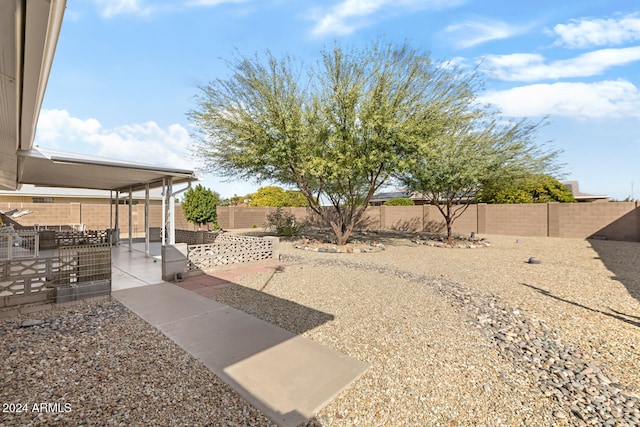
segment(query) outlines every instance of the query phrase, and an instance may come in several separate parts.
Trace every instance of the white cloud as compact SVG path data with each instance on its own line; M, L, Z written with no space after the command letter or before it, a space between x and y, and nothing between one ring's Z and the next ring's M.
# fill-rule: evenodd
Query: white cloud
M90 118L85 120L72 116L65 110L41 110L35 143L44 148L49 148L66 151L78 151L69 147L80 147L84 151L80 154L89 154L116 159L126 160L153 165L190 169L194 169L194 162L190 157L189 151L193 143L188 131L179 124L173 124L167 129L162 128L152 121L140 124L125 125L110 129L105 129L98 120Z
M147 16L159 12L164 12L177 10L186 7L211 7L226 3L244 3L252 0L182 0L178 1L174 0L93 0L100 10L103 17L110 18L119 15L132 15Z
M558 24L553 29L553 33L560 37L560 43L572 48L583 48L593 46L618 45L629 42L640 40L640 16L637 14L631 14L618 19L584 19L572 20L567 24Z
M482 58L482 71L494 78L510 81L536 81L546 79L554 79L592 76L601 74L611 67L623 65L640 60L640 46L635 47L603 49L586 53L570 59L554 61L550 63L545 63L545 58L538 54L489 55Z
M215 6L226 3L244 3L251 0L194 0L190 1L187 1L186 4L188 6L195 6L208 7Z
M514 88L502 91L490 91L479 98L479 102L495 105L505 116L522 117L529 117L550 115L575 117L580 118L622 118L627 117L640 118L640 90L633 83L623 80L589 83L578 83L562 82L550 84L538 84Z
M126 14L147 15L153 12L153 7L144 5L143 6L144 0L93 0L101 10L102 16L108 18L118 15Z
M513 26L501 21L485 19L486 20L468 20L461 23L448 26L445 30L446 37L458 48L468 48L493 40L504 39L527 31L525 27Z
M342 0L325 13L315 13L317 22L312 31L313 34L318 36L330 34L338 34L340 35L349 34L358 29L369 24L374 19L373 15L378 15L382 12L388 13L401 13L411 11L426 9L438 9L452 7L462 4L466 0Z
M38 141L45 143L54 143L57 141L66 139L70 141L78 141L82 139L84 135L93 134L99 132L101 125L97 120L93 119L83 120L75 117L71 117L66 110L42 110L39 116L37 132Z

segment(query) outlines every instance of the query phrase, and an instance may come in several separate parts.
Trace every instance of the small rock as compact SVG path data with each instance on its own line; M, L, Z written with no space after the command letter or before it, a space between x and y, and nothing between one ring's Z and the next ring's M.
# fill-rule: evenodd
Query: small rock
M560 410L557 410L553 412L553 416L559 419L567 419L567 415L564 411Z
M39 319L32 319L28 320L25 320L21 325L22 328L36 326L40 325L44 323L44 321Z

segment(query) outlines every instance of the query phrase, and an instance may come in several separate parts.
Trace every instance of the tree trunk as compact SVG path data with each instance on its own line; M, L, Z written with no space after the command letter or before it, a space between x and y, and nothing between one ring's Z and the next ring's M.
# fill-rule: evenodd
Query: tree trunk
M452 246L452 233L451 208L451 204L449 203L447 204L446 219L445 217L447 228L447 243Z
M339 225L331 221L331 227L334 232L338 246L345 246L353 230L353 226L348 226L344 224Z

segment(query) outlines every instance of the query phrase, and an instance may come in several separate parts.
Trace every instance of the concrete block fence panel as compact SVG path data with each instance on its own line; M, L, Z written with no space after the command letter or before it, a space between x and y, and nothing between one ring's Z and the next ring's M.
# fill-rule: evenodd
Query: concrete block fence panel
M272 242L272 259L279 260L280 258L280 248L279 237L268 236L263 238L264 240Z

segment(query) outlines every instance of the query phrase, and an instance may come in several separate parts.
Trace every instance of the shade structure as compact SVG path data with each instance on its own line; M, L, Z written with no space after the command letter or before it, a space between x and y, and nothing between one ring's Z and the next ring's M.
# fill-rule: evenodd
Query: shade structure
M133 162L120 161L91 156L32 148L33 149L18 152L18 161L19 165L18 180L20 184L31 184L39 186L94 189L116 191L136 191L144 189L146 184L151 188L162 186L164 180L170 179L174 185L193 181L197 179L193 171L176 168L149 165Z

